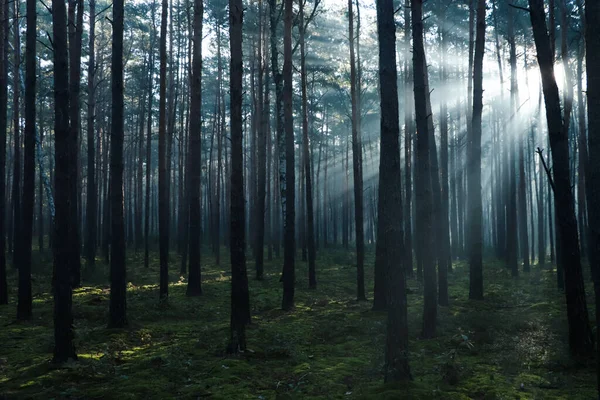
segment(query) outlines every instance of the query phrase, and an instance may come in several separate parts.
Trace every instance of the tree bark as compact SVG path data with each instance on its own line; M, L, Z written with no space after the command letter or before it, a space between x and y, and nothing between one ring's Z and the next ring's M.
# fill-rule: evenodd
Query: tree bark
M485 39L485 0L477 0L477 31L475 47L474 68L473 109L471 134L468 147L468 198L469 254L470 284L469 298L475 300L483 300L483 267L482 262L483 252L482 215L481 158L481 148L483 96L482 78L483 74L483 62Z
M66 5L64 0L52 0L52 21L53 37L55 121L54 125L55 147L55 221L62 221L54 225L54 272L53 281L54 303L54 334L55 342L53 362L58 363L64 363L71 359L77 359L73 339L72 289L71 270L70 243L68 235L71 221L69 215L70 202L69 183L71 173L69 157L70 142L69 115L69 69L67 41L67 28Z
M565 289L569 327L569 343L572 354L578 356L585 356L593 350L593 341L592 334L589 324L579 249L577 225L575 215L573 195L571 189L568 141L568 128L563 126L562 113L557 85L554 76L552 48L546 29L545 14L543 0L529 0L530 15L542 80L542 85L546 109L546 114L553 165L553 171L554 194L556 205L558 231L557 236L560 241L560 251L561 259L559 263L563 264L565 275Z
M293 93L292 60L292 36L293 14L293 0L284 0L284 37L283 94L285 141L285 228L284 251L283 284L282 310L289 310L294 307L295 263L296 240L295 235L295 172L293 106L292 97Z
M378 238L376 248L376 269L383 271L385 283L384 287L387 310L387 331L386 336L384 378L386 382L405 381L411 378L408 362L408 332L405 272L403 261L405 255L402 213L403 213L401 184L398 98L395 43L395 30L393 0L376 0L379 51L379 74L381 118L380 123L380 147L378 219Z
M27 0L26 60L25 93L25 120L24 143L24 161L21 229L19 267L17 319L24 320L30 319L32 315L31 261L32 232L33 224L35 182L35 153L36 131L36 28L36 0Z
M170 231L169 220L169 167L167 164L170 159L167 155L167 129L166 106L166 85L167 63L166 42L168 10L168 0L162 0L162 8L160 42L160 65L159 110L159 216L159 241L160 263L160 282L159 295L160 299L165 300L168 296L168 287L169 279L168 275L169 247L169 235Z
M190 115L194 116L190 120L189 161L188 181L189 196L189 243L188 247L189 257L189 276L186 295L191 296L197 296L202 294L201 281L200 253L201 239L201 137L202 73L202 40L203 18L203 0L194 0L193 35L193 50L191 84Z
M127 324L126 313L126 285L125 236L123 206L123 173L124 165L123 154L124 132L123 68L123 40L124 18L124 0L114 0L113 5L113 22L111 82L112 115L110 161L110 180L111 188L110 192L111 222L111 255L110 264L111 284L109 322L108 327L113 328L122 328Z
M245 328L250 321L249 297L245 250L245 206L243 181L243 154L242 103L243 97L242 78L243 74L242 53L242 41L243 7L242 0L229 0L229 12L230 52L231 56L230 67L231 158L230 227L230 250L232 279L231 284L231 303L230 340L227 352L234 353L245 350L246 346Z

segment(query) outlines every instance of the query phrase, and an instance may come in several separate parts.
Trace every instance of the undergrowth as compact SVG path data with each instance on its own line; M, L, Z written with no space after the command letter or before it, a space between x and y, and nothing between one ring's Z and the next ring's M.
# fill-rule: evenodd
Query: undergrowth
M144 269L142 253L128 252L128 329L121 330L106 329L108 306L108 268L99 259L93 272L84 267L84 286L74 291L74 311L78 362L58 367L50 363L53 348L52 299L50 289L51 257L37 254L33 273L34 315L30 322L16 322L16 271L10 272L11 304L0 308L0 399L202 399L370 398L377 399L595 399L594 366L577 363L568 356L566 340L566 319L563 296L554 288L555 276L551 270L536 269L514 280L498 261L485 264L485 301L468 301L468 268L458 261L450 275L450 307L439 308L437 338L430 340L419 340L422 308L422 285L415 280L408 280L411 383L384 386L382 374L386 314L370 311L370 302L355 302L355 268L352 254L339 250L321 251L317 263L318 289L309 291L306 264L297 262L296 308L291 312L281 312L280 259L267 262L264 281L253 280L253 263L249 260L252 323L247 332L249 350L233 358L225 354L229 328L229 265L224 251L220 267L209 256L202 259L203 296L196 298L185 297L186 279L178 275L179 261L173 254L168 303L158 303L158 254L153 255L150 268ZM373 254L367 254L367 289L371 294Z

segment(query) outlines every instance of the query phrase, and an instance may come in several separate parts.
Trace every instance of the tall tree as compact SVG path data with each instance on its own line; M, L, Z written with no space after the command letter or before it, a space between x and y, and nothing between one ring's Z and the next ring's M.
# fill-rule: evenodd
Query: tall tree
M95 42L96 0L89 0L89 47L88 70L88 77L87 88L88 92L87 107L87 175L86 228L85 255L87 263L92 267L94 266L96 253L97 217L97 209L98 205L96 188L95 151L95 131L96 95L95 90L96 86L95 79Z
M308 113L307 73L306 68L306 47L305 43L306 35L306 27L308 23L305 19L304 14L304 1L300 1L300 38L301 80L302 102L302 126L303 138L302 142L303 150L303 158L305 182L306 217L307 227L306 243L308 252L309 282L309 288L313 289L317 287L316 274L316 254L314 220L313 195L311 168L310 145L308 131L309 128ZM315 0L315 10L319 2L319 0Z
M540 68L546 111L546 115L553 166L552 171L552 184L556 206L557 236L560 241L560 253L561 259L557 261L563 266L569 328L569 344L572 354L578 356L584 356L593 350L593 340L592 333L589 323L579 248L577 222L575 216L574 202L571 184L569 156L568 127L563 122L559 93L554 74L553 55L552 46L546 28L546 21L543 0L529 0L530 15L537 54L538 64Z
M35 183L35 162L36 120L36 48L37 33L36 26L36 0L27 0L26 61L25 94L25 116L24 151L23 196L20 245L19 268L19 275L17 319L30 319L32 314L31 259L32 233Z
M201 113L202 95L201 91L202 63L202 36L203 0L194 0L193 32L193 50L191 84L190 113L191 117L189 125L190 132L189 147L189 192L189 243L188 247L189 255L189 275L187 291L187 296L196 296L202 294L200 262L201 222L201 199L200 195L201 177Z
M20 239L21 211L21 150L20 127L20 99L21 83L20 79L21 75L20 70L21 57L20 30L19 0L13 2L13 87L13 107L12 111L13 121L13 162L12 201L13 208L12 212L13 264L16 269L19 263L17 259L19 255L18 247L20 244L19 237Z
M124 18L124 0L114 0L113 5L113 20L111 81L112 107L111 143L110 156L110 182L111 186L110 195L111 219L111 248L110 267L111 281L109 327L116 328L122 328L127 324L126 313L126 285L125 234L123 208L123 175L124 165L123 154L124 132L123 67L123 40Z
M431 161L432 147L436 145L429 142L433 139L429 95L426 59L424 44L423 13L422 0L413 0L411 6L411 16L413 31L413 59L415 108L417 131L417 179L415 188L417 201L417 217L419 222L418 237L423 267L424 291L424 307L422 337L429 338L435 336L437 315L435 253L432 240L434 234L433 229L433 211L434 213Z
M398 93L396 65L394 8L392 0L377 0L377 27L379 47L379 74L381 119L380 124L380 148L378 213L377 228L376 267L384 271L386 283L384 288L388 315L385 354L385 381L390 382L410 379L410 371L408 363L408 333L406 289L404 261L404 241L402 215L402 200L400 158Z
M0 305L8 304L8 290L6 264L5 238L6 228L6 199L5 189L6 185L5 175L6 157L7 110L7 90L8 48L7 44L8 40L8 23L4 23L0 28L0 211L0 245ZM0 0L0 21L5 21L7 17L6 13L8 0Z
M596 332L596 359L598 396L600 396L600 345L600 328L600 278L600 2L587 1L585 8L585 21L586 59L587 83L588 125L589 161L586 179L587 186L586 191L588 203L589 232L590 236L589 245L589 252L595 296Z
M243 4L241 0L229 0L230 63L230 107L231 139L230 212L230 232L231 282L231 300L230 341L228 347L228 352L235 353L246 349L245 327L250 321L249 295L245 251L245 206L243 178L243 130L242 107L243 96L242 79L243 75L242 52Z
M73 341L72 286L70 262L70 248L71 244L68 237L70 220L69 215L70 200L69 191L69 182L71 174L69 156L70 129L69 124L69 64L67 42L67 26L66 5L64 0L52 0L53 55L54 61L54 84L55 120L54 125L55 147L55 221L62 221L54 224L54 234L53 238L54 252L54 289L54 331L55 343L53 361L57 363L63 363L71 359L77 359Z
M482 227L483 221L482 193L481 182L481 146L482 124L483 94L483 61L485 46L485 19L486 9L485 0L477 0L477 18L474 60L473 93L473 109L471 133L468 148L468 177L467 184L468 190L469 262L470 284L469 298L476 300L483 299L483 231Z
M167 53L166 46L168 11L168 0L162 0L161 30L160 35L160 64L159 109L159 147L158 151L159 163L159 208L159 237L160 279L159 298L165 301L168 296L168 291L169 231L169 178L167 160L167 127L166 104Z
M69 182L69 192L71 199L71 205L69 209L71 221L69 234L71 263L71 274L74 287L79 287L81 282L80 238L79 217L79 141L80 119L80 92L81 70L81 56L83 29L83 0L69 0L68 15L68 27L70 68L69 86L70 94L69 110L70 126L70 141L69 160L71 164L72 178Z
M283 94L285 141L285 219L283 287L282 309L288 310L294 307L295 275L295 253L296 249L295 236L295 166L294 149L293 98L292 53L293 0L284 0L284 39Z
M266 172L267 131L268 119L262 109L264 100L263 81L264 72L263 69L263 42L262 38L263 20L263 5L261 0L258 1L258 28L259 32L257 41L258 85L257 84L258 96L256 111L257 137L256 143L257 149L257 185L254 222L256 223L254 250L256 269L256 280L262 280L264 271L264 249L265 227L265 211L266 181L267 177Z
M354 27L353 0L348 0L349 37L350 57L350 70L352 121L352 144L354 185L355 223L357 267L357 300L366 300L364 277L364 222L363 199L362 150L361 139L359 135L359 120L360 106L358 103L358 92L361 87L357 87L358 79L356 69L356 63L354 39Z

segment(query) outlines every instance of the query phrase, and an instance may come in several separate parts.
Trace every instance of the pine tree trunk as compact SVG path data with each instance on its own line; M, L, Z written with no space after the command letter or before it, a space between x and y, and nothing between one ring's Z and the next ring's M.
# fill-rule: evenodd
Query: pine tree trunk
M169 235L170 231L169 220L169 168L168 163L171 157L167 157L167 129L166 106L166 85L167 63L166 42L168 10L168 0L162 0L162 8L160 42L160 61L159 114L159 207L159 240L160 262L160 279L159 298L165 300L168 296L168 287L169 279L168 275L169 247Z
M203 0L195 0L194 4L193 35L194 33L191 84L190 114L194 116L190 121L189 160L188 165L189 215L189 242L188 246L189 258L189 277L186 295L191 296L197 296L202 294L201 281L200 251L201 241L201 130L202 80L202 39L203 17Z
M86 229L87 233L86 238L86 247L85 251L87 263L90 267L94 267L96 252L96 238L97 228L96 213L98 205L96 189L95 150L95 132L96 104L95 81L95 25L96 17L95 0L89 0L89 11L90 16L89 25L89 49L88 72L87 129L87 196Z
M124 0L114 0L113 5L113 23L111 83L112 116L110 157L111 189L110 199L111 215L111 252L110 265L111 285L109 315L109 328L122 328L127 324L126 313L126 282L125 237L123 206L123 180L124 160L123 155L124 133L123 67Z
M563 124L558 88L555 81L551 43L547 35L543 0L529 0L530 13L537 53L538 63L540 67L544 97L546 108L546 114L553 165L552 170L558 232L557 236L560 241L560 253L562 259L558 261L564 267L568 322L569 322L569 343L572 354L578 356L585 356L591 352L593 347L592 333L589 324L579 249L577 225L575 215L573 195L571 189L568 141L568 129Z
M477 0L477 31L475 47L474 68L473 109L471 135L468 146L468 214L470 286L469 298L475 300L483 300L483 267L482 262L483 253L482 212L481 155L482 115L483 104L482 100L483 92L482 81L485 38L485 0Z
M0 211L0 251L0 305L8 304L8 290L6 264L6 211L6 146L7 110L8 56L8 23L4 23L0 28ZM8 15L8 0L0 0L0 20L5 21Z
M293 93L292 60L292 36L293 14L293 0L284 0L284 38L283 97L285 142L285 225L283 281L283 289L282 310L289 310L294 307L295 275L295 253L296 249L295 226L295 173L293 108L292 97Z
M231 300L230 341L228 347L228 352L235 353L246 350L245 328L250 321L249 297L245 250L246 245L245 236L245 206L243 181L243 155L242 102L243 98L242 77L243 73L242 54L242 39L243 7L242 0L229 0L230 40L230 52L231 56L230 71L231 167L230 218L231 224L230 229L231 285Z
M410 371L408 363L408 333L405 270L403 262L405 255L402 213L403 213L401 184L398 98L395 43L395 26L392 0L376 0L379 50L379 74L381 114L380 129L381 144L379 169L378 238L376 249L376 269L384 273L385 305L388 311L385 356L384 378L386 382L404 381L410 379Z
M73 326L72 301L71 256L69 236L70 224L69 210L70 206L69 177L72 172L70 168L69 89L69 64L67 42L67 27L66 4L64 0L52 0L52 14L54 73L54 82L55 120L54 125L55 147L55 221L63 221L54 225L54 267L53 281L54 303L54 337L55 341L53 363L64 363L71 359L77 359L73 342L74 337Z
M70 96L69 110L70 126L70 141L69 160L72 173L69 183L69 192L71 199L69 233L71 264L71 274L74 287L79 287L81 283L81 263L80 259L79 196L79 138L80 116L80 104L79 100L81 73L81 56L83 25L83 0L69 0L68 15L69 23L68 34L69 38L70 76L69 86Z

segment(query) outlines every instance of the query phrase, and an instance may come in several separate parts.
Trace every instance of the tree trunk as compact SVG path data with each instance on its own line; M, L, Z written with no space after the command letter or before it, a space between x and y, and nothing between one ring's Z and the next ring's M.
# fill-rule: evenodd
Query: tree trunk
M96 217L97 204L95 158L95 115L96 109L95 76L95 20L96 22L95 0L89 0L90 7L89 12L90 16L89 21L89 49L88 72L88 92L87 125L87 194L86 229L87 233L86 238L86 247L85 251L87 263L91 267L95 265L97 224Z
M159 221L159 240L160 262L160 282L159 295L160 299L165 300L168 296L168 287L169 279L168 275L169 245L169 235L170 231L169 220L169 176L168 171L169 167L167 164L170 159L167 155L167 129L166 106L166 73L167 63L166 42L168 10L168 0L162 0L162 8L160 42L160 62L159 115Z
M12 206L12 243L13 267L18 268L19 264L18 257L20 253L19 247L20 243L21 208L22 204L21 197L21 150L20 127L20 93L21 87L20 76L20 29L19 0L13 1L13 110L13 142L14 146L13 157L13 171L12 194L11 198Z
M31 254L35 184L35 153L36 131L36 43L37 36L36 25L36 0L27 0L26 60L25 95L25 120L24 143L24 162L21 230L19 264L17 319L24 320L30 319L32 315L31 261Z
M246 350L245 328L250 322L249 294L245 252L245 206L243 181L243 152L242 105L243 97L242 78L243 74L242 53L242 41L243 7L242 0L229 0L230 40L230 52L231 56L230 71L231 169L230 218L231 224L230 229L231 285L231 300L230 341L228 347L228 352L235 353Z
M8 290L6 264L6 238L6 185L6 146L7 110L8 58L8 23L4 23L0 28L0 211L0 305L8 304ZM8 15L8 0L0 0L0 20L5 21Z
M69 152L70 148L69 109L69 70L67 40L67 28L66 3L62 0L52 0L52 14L54 73L54 84L55 120L54 125L55 147L55 221L62 221L54 225L54 267L53 282L54 304L54 334L55 342L53 362L58 363L64 363L71 359L77 359L73 342L72 286L70 262L71 262L70 251L71 244L68 236L71 220L69 216L70 200L69 185L70 169Z
M588 125L589 163L586 170L586 191L588 203L589 233L589 254L595 293L596 327L596 343L597 383L598 393L600 398L600 351L600 328L600 278L600 2L587 1L585 9L585 21L586 59L587 83Z
M393 0L376 0L379 51L379 74L381 115L380 126L381 143L379 172L378 233L375 265L384 275L385 304L388 310L385 355L384 378L386 382L405 381L411 378L408 362L408 332L405 272L403 261L405 254L402 215L402 200L400 160L398 96L396 64Z
M420 242L423 267L424 293L424 307L422 333L423 338L435 337L436 327L437 309L435 257L436 253L432 242L434 233L433 228L434 204L432 181L432 175L436 169L431 165L435 143L429 143L434 137L432 130L430 106L428 108L429 94L426 59L424 47L424 37L422 7L422 0L413 0L411 5L413 33L413 59L415 108L417 131L417 178L415 190L417 199L417 216L419 223L418 237ZM381 233L377 236L381 239Z
M295 176L293 106L292 97L293 93L292 60L292 36L293 14L293 0L284 0L284 55L283 78L284 82L283 93L285 140L285 228L284 251L283 284L282 310L289 310L293 308L294 304L295 269L295 253L296 249L295 228Z
M69 162L71 163L72 179L70 179L69 193L71 198L70 216L71 220L69 233L71 264L71 274L74 287L79 287L81 283L81 267L80 254L79 195L79 138L80 116L80 105L79 101L81 73L81 56L83 25L83 0L69 0L68 14L69 20L68 34L69 38L70 76L69 86L70 94L69 112L70 124L70 139Z
M364 263L364 227L363 186L362 159L362 147L359 129L360 104L358 104L358 93L362 88L357 87L358 81L356 67L354 41L353 0L348 0L349 38L350 58L351 101L352 105L352 148L354 187L354 204L356 244L357 268L357 300L366 300L365 290Z
M189 209L189 242L188 246L189 258L189 276L186 295L191 296L197 296L202 294L201 281L200 251L201 241L201 123L202 87L201 83L202 71L202 39L203 17L203 0L194 0L193 41L193 51L191 85L190 112L194 117L190 119L190 130L188 171Z
M569 343L572 354L578 356L584 356L590 353L593 347L592 333L589 324L579 249L577 225L575 217L574 202L571 187L568 141L568 127L563 126L562 115L558 89L554 76L553 60L550 41L547 35L543 0L529 0L530 14L539 65L541 73L543 90L546 108L546 114L553 165L553 182L557 216L557 236L561 243L560 247L561 263L565 270L565 289L567 304L567 311L569 326Z
M110 266L111 282L109 324L109 328L122 328L127 324L126 313L126 276L125 253L125 236L123 206L123 179L124 161L123 157L124 127L123 72L123 40L124 18L124 0L114 0L113 5L113 24L111 80L112 122L111 130L110 169L111 176L110 180L111 188L110 200L111 214L111 253Z
M483 267L482 263L483 251L482 216L481 154L482 116L483 103L482 99L483 95L482 79L483 73L483 59L485 46L485 0L477 0L477 31L475 47L474 68L473 109L471 135L469 139L468 152L468 214L469 249L470 286L469 299L483 300Z

